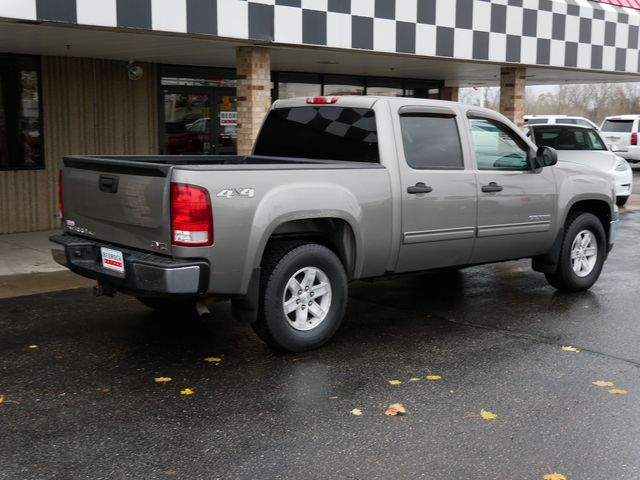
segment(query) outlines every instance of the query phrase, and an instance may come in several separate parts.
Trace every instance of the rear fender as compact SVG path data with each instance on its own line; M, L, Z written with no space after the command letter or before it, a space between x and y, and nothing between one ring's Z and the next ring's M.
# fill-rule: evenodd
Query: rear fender
M246 262L243 269L242 291L246 291L253 271L260 266L266 246L276 230L286 223L300 220L313 219L336 219L343 220L351 229L355 246L355 251L353 265L353 271L346 273L351 277L357 277L362 268L363 235L359 226L362 220L362 208L356 198L348 189L332 183L306 182L302 184L288 185L276 188L267 194L260 203L255 212L247 252Z

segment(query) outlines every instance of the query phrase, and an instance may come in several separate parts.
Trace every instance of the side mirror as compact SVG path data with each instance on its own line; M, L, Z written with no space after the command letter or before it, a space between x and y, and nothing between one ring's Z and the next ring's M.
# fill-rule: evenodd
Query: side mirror
M550 147L546 146L542 146L538 148L536 154L536 158L535 162L538 168L548 167L556 164L558 160L557 154L556 150Z

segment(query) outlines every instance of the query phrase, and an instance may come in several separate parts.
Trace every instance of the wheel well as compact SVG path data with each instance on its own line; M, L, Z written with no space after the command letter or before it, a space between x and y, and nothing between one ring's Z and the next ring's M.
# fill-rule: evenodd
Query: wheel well
M609 240L610 231L611 213L610 207L606 202L599 200L584 200L575 203L571 208L567 214L567 218L574 212L579 211L594 214L600 221L607 236L607 240Z
M284 239L288 240L295 239L305 240L320 244L330 249L338 256L342 263L349 278L352 278L355 272L356 256L356 250L355 237L351 226L345 220L337 218L312 218L286 222L278 226L269 239L267 246L272 242Z
M596 216L600 221L607 237L607 243L610 239L610 230L611 212L610 207L605 201L595 200L584 200L575 203L568 211L561 228L551 249L544 254L533 257L532 268L536 271L547 273L552 273L557 269L565 226L567 219L575 212L581 212L590 213Z

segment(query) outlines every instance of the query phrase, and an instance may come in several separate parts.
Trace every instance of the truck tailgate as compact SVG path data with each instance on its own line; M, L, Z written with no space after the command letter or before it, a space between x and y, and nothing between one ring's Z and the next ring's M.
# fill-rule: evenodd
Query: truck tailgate
M96 158L66 157L64 162L63 181L63 197L65 230L83 236L142 250L166 253L170 253L171 245L171 238L169 194L171 166L147 163L140 161L113 160Z

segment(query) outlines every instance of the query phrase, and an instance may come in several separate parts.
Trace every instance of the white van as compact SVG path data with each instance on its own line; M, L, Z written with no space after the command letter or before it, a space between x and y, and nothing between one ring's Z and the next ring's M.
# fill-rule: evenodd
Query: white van
M578 125L587 127L591 127L598 130L598 127L595 123L588 119L583 117L562 115L525 115L524 117L525 125L552 124L565 124Z
M638 146L638 132L640 115L623 115L606 117L601 126L601 135L609 149L630 162L635 163L640 162L640 146Z

